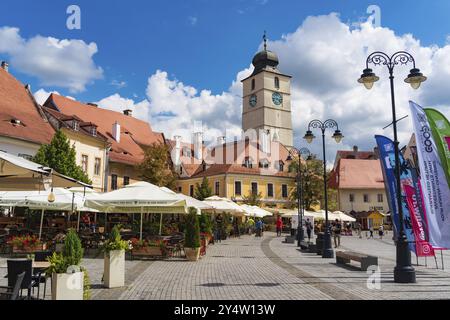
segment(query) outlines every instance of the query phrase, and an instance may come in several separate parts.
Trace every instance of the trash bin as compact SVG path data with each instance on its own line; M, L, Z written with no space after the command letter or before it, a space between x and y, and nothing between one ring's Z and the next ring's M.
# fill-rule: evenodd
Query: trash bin
M316 247L317 251L316 250L317 255L322 255L323 246L324 238L324 232L319 232L317 235L316 243Z

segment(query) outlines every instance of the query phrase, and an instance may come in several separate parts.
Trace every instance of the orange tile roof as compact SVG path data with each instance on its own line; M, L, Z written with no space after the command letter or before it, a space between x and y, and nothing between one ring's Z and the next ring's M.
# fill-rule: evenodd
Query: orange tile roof
M337 169L338 175L338 181L336 186L341 189L385 189L380 161L378 160L343 159L341 159Z
M85 121L91 121L98 126L97 131L106 136L111 144L111 150L109 154L110 161L134 165L138 164L143 160L144 152L142 147L148 146L156 142L164 143L164 137L162 133L153 132L149 123L121 113L86 104L55 94L51 94L44 105L57 110L67 115L74 115ZM120 142L117 142L112 135L112 127L115 122L119 123L121 127L121 133Z
M46 144L50 142L55 132L51 125L48 122L39 105L34 100L30 92L16 79L4 69L0 68L0 135L15 138L40 144ZM21 124L11 124L12 119L20 120Z

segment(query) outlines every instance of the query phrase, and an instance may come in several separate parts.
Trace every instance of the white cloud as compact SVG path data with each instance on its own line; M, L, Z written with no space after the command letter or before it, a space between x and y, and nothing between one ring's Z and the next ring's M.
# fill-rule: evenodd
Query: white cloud
M0 53L9 55L10 66L22 72L35 77L39 79L42 85L47 86L55 86L69 89L72 92L80 92L85 90L86 86L95 80L102 78L103 74L102 68L97 66L93 60L93 56L97 53L97 45L93 42L88 44L81 40L58 39L51 37L45 37L38 35L28 39L22 38L18 28L6 27L0 27Z
M144 121L148 121L149 103L146 99L142 100L141 102L135 103L135 101L131 99L121 97L118 93L117 93L96 102L100 107L111 110L119 112L123 112L124 110L129 109L133 111L133 116Z
M189 24L193 26L197 24L198 20L198 18L194 16L189 16L188 18Z
M44 104L51 93L59 94L59 92L55 91L48 92L42 88L40 89L34 93L34 97L37 102L41 105L43 105Z
M327 132L327 159L332 163L337 149L349 149L356 144L361 149L371 150L375 145L374 134L382 134L392 137L392 127L381 130L392 121L389 81L386 67L372 67L381 78L370 92L356 82L365 66L365 62L368 54L378 50L393 53L399 50L406 50L415 57L417 66L429 78L417 92L403 82L412 66L397 66L395 70L396 101L398 118L409 114L408 100L413 100L426 107L436 107L448 117L450 116L450 92L446 85L450 76L450 45L439 46L423 46L411 34L397 35L388 28L374 28L370 22L360 24L356 29L341 21L338 15L333 13L325 16L308 17L298 29L274 41L269 41L268 48L278 54L280 62L279 70L292 76L292 115L296 146L306 146L302 138L311 119L325 120L331 118L337 121L345 137L342 144L338 145L331 140L332 131ZM203 121L206 140L213 140L227 130L238 135L241 129L242 91L240 80L250 74L252 67L239 72L228 90L219 94L213 94L208 90L199 90L176 79L171 79L165 71L156 71L148 80L147 99L135 104L134 100L121 98L118 94L113 96L115 101L109 108L140 105L139 117L149 121L154 129L165 133L166 137L172 138L174 134L180 134L188 140L194 121ZM409 117L399 123L399 137L402 144L406 144L412 132L412 126ZM322 156L320 138L309 146L312 152ZM318 130L315 135L320 137Z
M112 80L110 84L118 89L121 89L127 86L127 82L123 81L119 81L114 79L115 80Z

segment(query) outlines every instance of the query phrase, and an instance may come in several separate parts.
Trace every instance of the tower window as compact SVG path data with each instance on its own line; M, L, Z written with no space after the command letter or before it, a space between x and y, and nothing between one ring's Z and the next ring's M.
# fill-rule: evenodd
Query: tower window
M251 86L251 90L254 90L255 88L255 79L252 79Z
M275 76L274 81L275 88L279 89L280 88L279 79L280 78L276 77Z

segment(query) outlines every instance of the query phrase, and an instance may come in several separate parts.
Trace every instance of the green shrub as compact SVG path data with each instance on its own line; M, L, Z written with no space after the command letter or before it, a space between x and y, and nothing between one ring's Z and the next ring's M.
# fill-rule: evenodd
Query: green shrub
M120 227L117 225L115 226L114 226L109 236L109 238L104 244L102 248L106 253L107 253L114 250L128 250L129 248L129 242L121 239L120 231Z
M200 230L201 231L199 232L212 234L212 224L210 216L203 212L199 218Z
M189 209L189 213L186 217L185 221L186 225L185 234L185 241L184 246L188 248L198 248L201 246L200 243L200 231L199 220L197 214L197 209L190 207Z
M74 229L69 229L65 239L64 246L62 254L67 261L68 265L80 265L81 260L83 256L83 250L82 246L81 241Z

